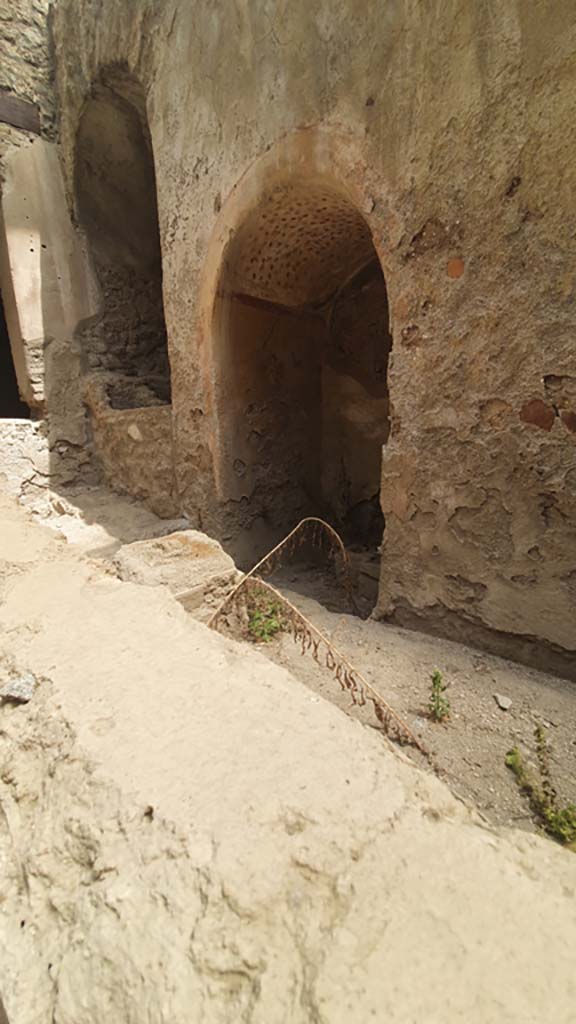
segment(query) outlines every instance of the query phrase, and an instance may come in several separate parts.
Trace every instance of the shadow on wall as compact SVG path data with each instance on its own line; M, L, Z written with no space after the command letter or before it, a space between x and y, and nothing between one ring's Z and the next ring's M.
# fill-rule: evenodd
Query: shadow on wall
M344 532L347 541L376 547L382 538L383 520L379 503L381 452L390 432L387 368L391 344L386 284L367 223L344 192L322 177L284 179L268 190L243 220L224 254L213 317L213 350L217 428L216 470L220 495L230 512L232 532L249 528L268 536L282 533L304 515L321 514Z
M2 392L2 486L23 501L46 508L49 502L48 485L55 491L82 478L88 464L85 417L82 401L78 357L73 338L74 327L90 313L90 288L83 255L71 227L56 146L38 137L25 146L14 148L4 159L0 219L0 273L3 299L1 388ZM16 370L17 390L25 406L18 401L12 370Z
M15 418L30 419L30 410L20 397L4 308L4 302L0 295L0 418Z
M85 397L90 415L90 428L97 458L110 485L144 501L160 516L169 517L177 513L174 478L170 372L162 291L162 265L153 156L144 91L137 79L124 67L114 67L104 71L88 98L79 120L76 142L75 189L77 215L87 242L100 290L100 313L75 332L80 345Z
M162 269L153 156L143 88L134 76L122 68L113 68L104 73L87 100L79 121L76 144L75 188L78 219L87 239L101 291L102 312L81 334L84 366L87 371L101 371L107 375L107 395L112 408L120 409L167 404L170 400L170 376L162 293Z
M5 161L0 224L0 270L7 323L20 393L38 422L11 426L9 420L4 428L7 471L13 486L25 500L48 502L47 484L55 491L95 482L97 470L90 451L91 431L97 444L99 459L112 486L146 502L161 515L174 515L171 407L154 394L138 408L114 408L107 391L111 385L114 405L122 404L122 377L117 372L85 374L86 353L82 346L82 332L102 323L98 289L69 214L56 146L40 138L13 151ZM132 396L139 391L140 379L131 378ZM98 414L86 415L91 402ZM162 327L160 347L167 347ZM159 350L156 334L154 349ZM151 395L144 381L142 388Z

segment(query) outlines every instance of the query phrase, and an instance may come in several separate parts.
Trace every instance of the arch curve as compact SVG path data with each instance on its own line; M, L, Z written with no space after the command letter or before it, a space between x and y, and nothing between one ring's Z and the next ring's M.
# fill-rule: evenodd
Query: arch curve
M322 514L346 532L350 540L374 547L380 542L383 524L379 501L381 451L390 431L387 367L391 344L387 294L380 258L364 208L371 204L358 186L360 177L345 142L302 131L271 150L246 173L225 205L208 256L203 302L205 382L209 391L213 421L213 451L218 497L234 505L238 529L259 521L268 536L282 531L304 514ZM347 170L336 174L338 153Z

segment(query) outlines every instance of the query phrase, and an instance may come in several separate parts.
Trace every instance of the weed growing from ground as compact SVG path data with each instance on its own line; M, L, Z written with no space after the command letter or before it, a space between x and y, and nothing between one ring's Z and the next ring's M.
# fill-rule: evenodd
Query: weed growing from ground
M332 675L342 690L346 690L353 704L362 708L370 702L380 727L387 736L402 743L410 743L427 758L427 751L413 732L368 680L361 675L327 636L272 585L257 577L256 572L270 571L276 566L284 553L290 554L304 541L326 546L341 563L345 585L352 603L353 594L347 555L341 539L334 528L322 519L314 518L302 519L276 547L261 559L224 598L209 618L208 625L211 629L220 630L227 628L228 614L236 609L242 616L245 610L249 633L256 640L271 640L281 628L290 635L303 654L310 654L318 665L325 667ZM261 604L264 598L269 598L269 605Z
M552 782L550 768L550 753L546 738L546 731L540 723L534 729L535 744L540 778L526 765L518 747L512 748L506 755L506 765L512 771L521 790L528 798L533 814L548 834L557 841L576 852L576 805L568 804L563 807L558 805L557 794Z
M264 594L259 594L249 610L248 617L248 631L254 641L268 643L280 632L284 629L284 624L280 604Z
M337 648L331 639L326 636L276 589L255 573L273 569L283 554L293 552L304 540L311 541L319 546L323 543L341 561L347 588L352 599L348 558L342 541L336 531L321 519L307 518L302 521L231 589L208 621L208 627L215 629L226 629L227 614L235 609L241 613L246 612L249 632L255 640L269 640L281 629L285 630L300 647L302 654L308 653L318 665L324 666L334 676L342 691L347 691L353 705L362 706L371 703L377 720L384 733L398 742L410 744L429 757L426 748L368 680L362 676ZM262 603L268 597L268 606Z
M448 698L444 695L447 689L447 684L444 683L442 673L436 668L431 677L431 689L429 703L429 712L432 719L437 722L444 722L450 715L450 704Z

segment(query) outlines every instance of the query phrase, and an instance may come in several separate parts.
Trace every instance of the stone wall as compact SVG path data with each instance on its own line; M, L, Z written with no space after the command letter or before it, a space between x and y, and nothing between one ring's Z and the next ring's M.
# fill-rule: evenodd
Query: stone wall
M0 8L0 90L38 105L42 133L49 138L53 137L56 111L53 83L53 66L49 25L50 0L10 0ZM0 124L0 149L3 140L8 134L5 126Z
M381 498L386 521L378 615L423 623L531 659L530 638L546 642L550 664L575 674L574 501L575 404L573 354L576 299L572 264L576 113L575 67L576 13L570 0L537 6L527 0L482 5L463 0L437 0L427 5L320 0L313 5L300 0L279 11L277 4L197 5L158 3L84 5L79 18L77 0L59 0L54 20L62 151L70 198L74 190L76 132L83 103L103 68L122 62L136 75L144 88L156 169L166 317L169 339L179 491L188 516L225 535L227 517L237 517L241 494L232 507L217 496L222 440L214 394L213 309L223 256L240 224L239 210L255 206L280 173L311 180L319 170L347 194L368 225L385 277L393 342L388 372L392 430L384 449Z
M170 407L158 412L153 408L169 400L170 383L162 305L162 286L153 161L143 101L136 84L119 69L91 91L80 128L76 202L67 206L55 136L56 102L50 4L41 0L18 0L0 14L0 90L38 113L38 124L29 130L0 122L0 280L10 346L4 357L15 366L19 393L35 419L42 421L43 456L46 462L45 488L81 481L93 483L99 466L113 486L130 491L157 509L174 509ZM11 444L2 454L0 469L14 478L16 468L23 470L19 485L23 495L29 485L18 436L7 427L3 434ZM113 412L140 404L147 458L137 458L143 447L126 435L122 415ZM92 398L98 389L88 374L97 370L118 372L104 402L85 402L85 389ZM90 459L94 438L101 449ZM0 415L9 416L7 402Z
M170 406L161 404L137 407L117 408L113 403L118 380L115 374L89 376L85 389L86 403L90 413L90 425L96 458L109 485L114 489L143 501L160 517L169 518L178 512L173 466L172 417ZM133 387L129 394L133 397Z

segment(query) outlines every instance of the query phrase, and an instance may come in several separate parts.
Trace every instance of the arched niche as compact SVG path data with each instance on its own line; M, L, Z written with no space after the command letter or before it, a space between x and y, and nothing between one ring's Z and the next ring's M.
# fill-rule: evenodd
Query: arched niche
M103 73L84 106L77 130L75 158L75 198L78 219L86 237L101 291L101 314L81 330L84 370L105 376L109 404L117 409L164 404L170 402L170 374L162 292L162 261L159 231L154 162L143 88L137 79L124 68L115 67Z
M218 265L211 266L215 284L209 324L209 361L206 368L212 402L215 472L219 497L229 509L241 509L244 524L260 520L270 531L280 533L306 514L321 514L342 529L349 542L375 548L381 540L383 524L379 500L382 448L390 432L387 368L392 343L385 278L369 225L352 193L332 175L302 158L294 167L273 166L272 173L241 183L248 200L234 196L235 214Z

